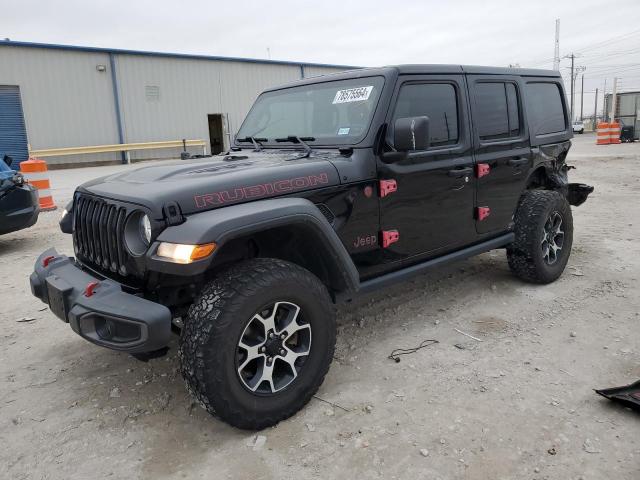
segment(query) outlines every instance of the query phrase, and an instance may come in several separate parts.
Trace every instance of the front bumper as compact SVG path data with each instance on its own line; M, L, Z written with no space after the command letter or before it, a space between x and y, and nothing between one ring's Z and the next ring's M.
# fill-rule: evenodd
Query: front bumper
M22 185L20 186L10 187L3 191L0 191L0 234L5 234L27 228L35 224L38 218L39 210L39 206L37 194L35 189L28 185Z
M40 255L36 262L34 270L30 277L31 290L34 295L48 305L53 313L71 326L72 330L88 341L110 349L132 353L150 352L166 346L171 336L171 312L167 307L123 291L120 284L111 280L98 278L82 270L76 263L74 259L57 253L55 249L49 249ZM86 290L89 285L98 282L93 289Z

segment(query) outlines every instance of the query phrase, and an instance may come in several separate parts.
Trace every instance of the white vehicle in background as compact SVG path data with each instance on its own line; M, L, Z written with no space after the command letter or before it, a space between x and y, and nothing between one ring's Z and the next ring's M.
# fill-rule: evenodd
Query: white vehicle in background
M575 121L572 126L573 132L576 133L583 134L584 132L584 123L581 121Z

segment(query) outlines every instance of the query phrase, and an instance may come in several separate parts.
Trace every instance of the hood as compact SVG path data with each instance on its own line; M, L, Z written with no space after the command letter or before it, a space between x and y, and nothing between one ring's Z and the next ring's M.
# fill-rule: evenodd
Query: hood
M202 159L162 163L99 178L81 185L78 190L103 197L144 206L150 210L154 218L160 220L164 206L173 202L177 203L184 215L240 203L336 185L340 183L337 171L330 160L339 154L331 152L313 152L309 158L301 158L301 151L264 150L259 152L245 151Z

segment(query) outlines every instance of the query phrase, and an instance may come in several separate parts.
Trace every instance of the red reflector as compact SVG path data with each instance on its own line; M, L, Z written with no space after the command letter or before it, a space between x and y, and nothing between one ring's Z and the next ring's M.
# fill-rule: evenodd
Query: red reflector
M42 262L43 267L45 267L45 269L54 258L55 260L55 256L48 256L44 258Z
M90 297L95 293L95 289L99 286L99 282L95 281L96 282L91 282L86 286L84 294L86 297Z
M392 179L386 180L380 180L379 185L380 197L384 198L388 195L397 191L397 185L396 181Z
M383 248L386 248L390 246L390 245L399 241L399 232L396 230L391 230L387 231L382 231L382 244Z
M487 218L490 214L490 208L488 207L478 207L477 210L477 217L479 221L481 221Z
M478 178L482 178L484 176L488 175L490 172L490 165L486 163L480 163L476 165L476 173Z

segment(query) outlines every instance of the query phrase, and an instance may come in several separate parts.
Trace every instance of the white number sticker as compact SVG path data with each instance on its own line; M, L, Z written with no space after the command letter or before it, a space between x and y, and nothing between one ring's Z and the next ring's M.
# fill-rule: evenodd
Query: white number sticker
M352 102L363 101L368 100L374 86L367 86L365 87L360 87L342 90L337 91L337 92L332 103L337 104Z

